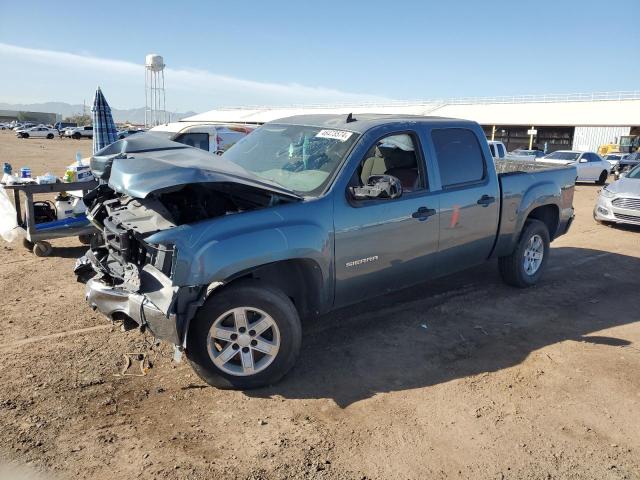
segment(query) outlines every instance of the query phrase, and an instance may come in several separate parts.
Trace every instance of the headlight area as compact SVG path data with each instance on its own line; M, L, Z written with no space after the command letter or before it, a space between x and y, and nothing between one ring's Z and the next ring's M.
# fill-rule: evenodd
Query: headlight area
M594 218L609 218L613 215L610 209L611 207L611 200L616 197L616 194L607 189L606 185L605 187L600 190L598 198L596 204L594 208Z
M146 263L151 264L165 275L170 278L173 274L176 255L176 249L174 244L153 244L144 242L144 247L146 254Z

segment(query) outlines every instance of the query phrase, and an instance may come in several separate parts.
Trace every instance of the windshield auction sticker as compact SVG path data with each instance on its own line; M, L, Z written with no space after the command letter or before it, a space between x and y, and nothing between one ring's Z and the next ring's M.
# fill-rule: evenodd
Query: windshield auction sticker
M336 130L322 130L314 137L319 138L323 138L339 140L339 141L344 142L349 139L352 134L352 132Z

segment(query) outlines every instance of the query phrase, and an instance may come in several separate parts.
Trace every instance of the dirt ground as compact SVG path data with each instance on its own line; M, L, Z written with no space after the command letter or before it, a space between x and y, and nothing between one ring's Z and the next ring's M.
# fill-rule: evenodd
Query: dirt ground
M153 351L154 367L144 377L118 376L123 353L144 350L145 339L139 332L122 333L85 305L82 287L72 276L73 260L85 251L76 239L57 240L53 257L39 259L19 245L0 242L0 459L0 478L85 479L276 479L299 478L340 479L640 479L640 312L637 305L640 283L640 229L609 228L594 223L591 213L599 186L579 185L575 197L577 217L570 233L554 242L549 267L537 288L515 290L501 283L494 263L347 309L306 324L301 355L297 366L282 382L270 388L247 392L221 391L205 386L185 363L174 364L169 347ZM91 141L15 139L10 133L0 133L0 162L9 161L16 168L28 164L36 175L49 171L62 175L78 149L88 154Z

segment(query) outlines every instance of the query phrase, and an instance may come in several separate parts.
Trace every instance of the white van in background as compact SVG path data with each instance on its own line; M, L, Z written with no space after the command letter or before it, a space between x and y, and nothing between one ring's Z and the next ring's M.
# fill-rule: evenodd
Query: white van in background
M499 141L488 140L489 147L492 155L494 159L506 159L507 155L507 151L503 143Z
M201 149L215 154L220 155L236 142L254 130L258 126L252 125L225 123L183 122L174 122L153 127L149 132L164 132L168 133L171 140Z
M545 155L542 151L534 150L528 150L518 149L508 153L505 146L502 141L496 141L488 140L489 148L494 159L507 160L534 161Z

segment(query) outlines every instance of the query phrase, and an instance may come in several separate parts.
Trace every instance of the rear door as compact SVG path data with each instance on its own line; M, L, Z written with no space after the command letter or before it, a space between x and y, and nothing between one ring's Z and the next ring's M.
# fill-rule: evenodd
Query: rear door
M500 192L492 158L488 156L481 143L485 139L479 137L473 129L461 127L435 128L431 131L431 137L435 160L442 189L439 194L440 214L438 269L444 274L451 273L484 262L492 251L498 228Z

